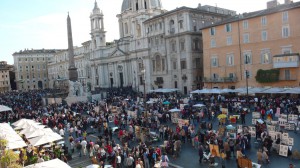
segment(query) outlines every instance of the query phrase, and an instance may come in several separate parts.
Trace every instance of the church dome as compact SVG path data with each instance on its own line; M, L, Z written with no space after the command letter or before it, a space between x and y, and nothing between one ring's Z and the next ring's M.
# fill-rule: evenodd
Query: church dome
M123 0L121 12L124 12L126 10L131 10L131 6L133 5L131 5L133 2L133 0ZM162 0L149 0L150 2L150 8L162 8L161 1Z

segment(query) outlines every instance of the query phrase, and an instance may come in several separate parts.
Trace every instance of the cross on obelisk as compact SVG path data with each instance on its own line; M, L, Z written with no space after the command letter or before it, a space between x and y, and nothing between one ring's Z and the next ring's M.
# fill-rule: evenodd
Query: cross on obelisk
M75 68L74 56L73 41L72 37L71 20L69 16L69 12L68 11L67 23L68 39L68 49L69 65L69 69L68 67L69 75L69 80L75 82L78 80L78 74L76 66Z

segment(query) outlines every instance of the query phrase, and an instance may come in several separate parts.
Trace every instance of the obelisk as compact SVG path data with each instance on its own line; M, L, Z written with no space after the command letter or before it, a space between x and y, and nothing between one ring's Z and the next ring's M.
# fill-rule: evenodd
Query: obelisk
M74 57L74 51L73 46L72 33L71 24L71 20L69 16L69 12L68 14L67 21L68 40L68 49L69 65L69 69L68 67L69 75L69 80L73 82L76 82L78 79L78 74L76 66L75 68Z

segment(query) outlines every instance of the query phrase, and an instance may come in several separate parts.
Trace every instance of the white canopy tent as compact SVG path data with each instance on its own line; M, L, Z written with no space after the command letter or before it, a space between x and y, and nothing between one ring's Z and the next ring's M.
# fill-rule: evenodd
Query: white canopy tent
M160 89L152 90L152 92L161 93L169 93L178 91L178 89L162 88Z
M300 88L298 87L296 88L290 88L285 90L285 91L279 93L282 94L287 94L285 93L294 94L300 94Z
M56 141L63 139L59 134L55 133L45 133L44 135L32 138L33 139L28 139L28 141L29 141L31 145L35 146L39 146L45 144Z
M64 162L59 159L55 159L51 160L43 162L30 165L29 165L24 168L71 168L68 164Z
M268 93L272 94L276 93L280 93L286 90L287 89L275 87L274 88L270 88L263 91L257 93Z
M0 112L11 111L13 110L10 108L10 107L2 105L0 105Z
M197 90L190 92L193 94L209 94L210 93L210 89L203 89L201 90Z
M34 131L25 133L25 137L29 139L30 138L39 137L37 136L42 136L49 133L52 134L50 133L55 133L49 128L45 128L43 129L37 129Z
M10 149L14 149L21 148L27 146L27 145L23 140L13 129L8 123L0 123L0 138L2 139L6 139L8 143L7 144L6 148Z
M32 125L29 127L25 128L18 133L20 134L24 134L32 132L38 129L41 129L45 127L45 125Z

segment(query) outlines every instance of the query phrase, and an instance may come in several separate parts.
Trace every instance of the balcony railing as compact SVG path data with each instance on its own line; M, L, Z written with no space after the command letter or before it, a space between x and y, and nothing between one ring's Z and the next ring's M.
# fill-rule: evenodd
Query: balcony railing
M299 61L295 61L291 62L273 62L273 68L288 68L299 67Z
M294 75L292 76L287 76L279 77L279 81L296 81L297 79L298 78Z
M203 80L203 82L219 83L228 83L237 82L237 77L225 77L213 78L209 78L205 77Z

